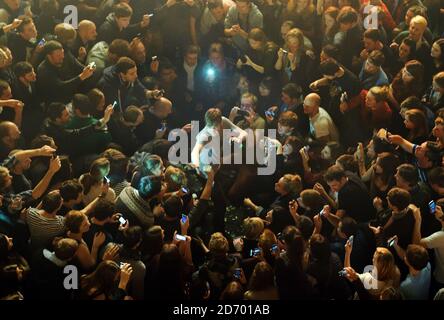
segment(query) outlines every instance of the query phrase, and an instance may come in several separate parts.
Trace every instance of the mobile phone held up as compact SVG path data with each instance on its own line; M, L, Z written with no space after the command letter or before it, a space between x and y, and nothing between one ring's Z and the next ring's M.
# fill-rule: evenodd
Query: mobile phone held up
M234 278L236 279L240 279L241 277L241 269L239 268L235 268L233 274Z
M119 216L119 220L118 220L120 224L122 227L126 225L127 224L127 220L121 216L120 218Z
M181 221L183 224L186 223L187 219L188 219L187 215L183 214L182 213Z
M275 112L267 110L266 112L265 110L265 115L270 117L273 118L275 117Z
M435 201L432 200L428 203L430 211L432 214L435 214L436 210L436 205Z
M103 183L108 184L110 183L110 179L108 177L104 176L103 181Z
M189 190L185 187L182 187L181 190L183 193L188 194Z
M178 241L186 241L186 237L182 235L178 234L176 234L175 239Z
M256 249L251 249L250 252L250 256L252 257L256 257L260 254L261 250L260 248L254 248Z

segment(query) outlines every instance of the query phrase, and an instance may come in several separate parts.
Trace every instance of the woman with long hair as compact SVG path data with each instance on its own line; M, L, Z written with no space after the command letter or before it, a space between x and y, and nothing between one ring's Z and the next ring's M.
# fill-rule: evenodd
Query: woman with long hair
M328 44L332 45L334 42L334 38L336 34L339 30L339 25L337 21L337 17L339 13L339 9L336 7L330 6L323 12L322 17L322 22L323 46L327 45Z
M83 234L87 232L91 225L87 216L80 211L71 210L65 217L65 225L67 233L67 238L76 240L79 245L74 258L74 263L79 266L84 270L88 271L96 265L99 251L105 240L105 234L101 232L95 234L91 249L91 252L83 238Z
M397 168L401 163L398 157L391 153L387 152L383 152L377 156L370 178L370 192L371 198L378 197L382 199L386 199L387 194L390 189L396 185L396 181L394 177Z
M79 181L82 185L84 189L83 191L84 195L83 200L84 205L88 205L90 203L99 196L103 195L107 201L108 200L114 202L116 197L115 193L113 189L109 187L109 182L107 176L110 170L110 163L108 159L102 157L97 159L91 164L89 172L81 175Z
M253 28L248 35L248 40L249 46L246 52L246 54L237 61L237 68L242 70L246 74L247 78L251 81L253 86L256 87L264 76L271 76L275 73L274 66L276 58L277 47L273 42L269 42L264 31L258 28Z
M424 87L424 67L422 63L416 60L411 60L406 63L404 67L398 73L394 78L390 86L389 95L390 93L390 101L397 109L399 106L407 97L414 96L421 98L423 93Z
M120 267L116 262L109 260L100 262L95 271L90 274L81 277L80 282L81 294L79 298L89 300L123 300L127 295L126 289L132 273L132 267L128 264L124 264Z
M431 48L431 56L433 59L432 74L434 75L439 72L444 71L444 38L440 38L434 42Z
M421 110L417 109L406 110L404 117L404 126L408 129L409 133L408 132L407 140L415 144L419 145L426 141L429 134L427 119L425 115Z
M392 75L396 75L404 66L408 61L416 59L416 42L408 38L405 38L401 43L397 49L395 55L396 62L395 62L390 70Z
M249 300L278 300L278 293L274 281L274 274L273 270L267 262L263 261L258 263L255 267L248 286L248 291L246 291L244 295L244 299Z
M400 283L400 272L395 262L394 256L392 254L387 248L379 247L376 250L373 257L373 268L367 272L360 274L355 271L350 264L350 256L353 248L348 240L344 250L346 251L344 265L347 278L352 281L360 281L362 287L362 284L373 299L378 299L380 294L387 288L390 287L398 288Z
M368 91L361 93L365 95L365 108L362 109L363 123L366 123L371 131L376 132L380 129L389 127L391 123L393 113L388 103L389 99L389 87L383 87L375 86Z
M274 66L276 70L281 72L281 76L284 84L291 82L295 83L302 87L304 92L308 92L308 87L314 78L315 76L315 65L314 67L315 60L308 54L304 44L304 35L300 29L292 28L286 35L284 48L280 48L278 51L278 58Z

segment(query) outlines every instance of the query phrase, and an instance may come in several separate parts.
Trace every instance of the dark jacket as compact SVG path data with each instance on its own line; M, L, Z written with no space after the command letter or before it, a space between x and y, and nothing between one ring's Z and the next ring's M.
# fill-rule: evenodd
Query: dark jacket
M38 77L37 87L41 95L46 103L56 102L67 103L72 99L72 97L77 91L82 82L79 76L76 76L72 78L68 78L62 69L51 64L48 60L44 60L39 66L37 70L37 79Z
M131 25L126 28L122 30L119 30L116 19L114 13L110 13L106 18L104 23L100 27L98 31L98 36L97 41L104 41L110 44L115 39L123 39L129 41L131 41L138 33L142 31L139 24Z
M137 78L132 85L128 84L122 82L117 72L115 66L110 66L104 70L102 77L99 82L98 86L102 91L105 95L106 105L111 104L115 101L119 102L116 107L117 108L122 109L118 111L124 111L129 105L133 105L140 106L146 104L146 100L147 102L145 91L146 89L141 82Z

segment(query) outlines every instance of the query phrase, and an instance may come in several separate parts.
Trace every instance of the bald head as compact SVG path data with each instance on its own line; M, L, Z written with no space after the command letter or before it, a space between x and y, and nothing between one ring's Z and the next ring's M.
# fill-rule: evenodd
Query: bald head
M89 20L83 20L79 23L78 28L78 32L79 36L84 43L95 40L97 36L96 27L95 23Z
M21 133L19 129L15 123L8 121L4 121L0 123L0 139L4 145L5 145L13 149L16 147L16 142L20 139L20 135Z
M303 105L304 111L304 113L311 117L315 116L319 111L321 100L320 96L316 93L310 93L305 97Z
M170 113L171 115L172 109L172 104L170 100L166 98L162 97L161 98L157 100L151 108L152 113L162 120L167 118Z

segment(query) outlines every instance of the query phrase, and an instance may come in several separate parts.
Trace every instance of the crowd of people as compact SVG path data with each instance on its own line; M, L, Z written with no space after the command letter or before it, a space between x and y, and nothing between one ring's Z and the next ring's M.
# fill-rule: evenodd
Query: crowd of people
M0 298L11 300L228 300L318 299L323 300L444 300L444 6L437 0L186 0L27 0L0 0ZM209 138L221 137L222 129L232 129L231 143L245 157L256 151L246 142L249 132L264 136L255 147L274 151L276 168L272 174L260 175L257 171L267 163L215 164L203 156ZM201 129L181 163L170 161L176 136L192 134L191 121L199 121ZM66 5L76 9L68 22Z

